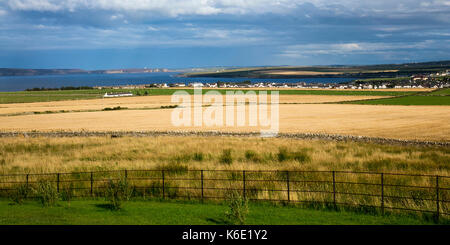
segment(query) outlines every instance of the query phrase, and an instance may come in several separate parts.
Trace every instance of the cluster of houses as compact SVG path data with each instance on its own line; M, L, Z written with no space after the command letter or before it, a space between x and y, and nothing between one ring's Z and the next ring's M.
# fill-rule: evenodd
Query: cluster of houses
M382 84L358 83L307 83L303 82L297 83L258 83L246 84L224 83L219 84L217 83L203 83L199 82L186 84L182 83L175 83L169 84L165 83L161 84L141 85L128 85L124 86L102 87L94 87L100 89L135 89L158 88L180 88L184 87L197 88L201 87L204 88L282 88L305 89L376 89L399 88L438 88L449 87L450 83L445 83L429 85L418 83L412 84L392 85L389 81ZM105 94L104 97L130 96L126 94L116 95L118 94Z
M414 75L410 77L394 78L392 80L384 78L376 79L372 79L366 81L362 80L357 80L349 82L331 83L288 82L261 82L253 83L249 81L237 82L213 82L215 83L205 82L177 83L158 83L134 85L102 86L93 87L96 89L136 89L159 88L203 87L208 88L271 88L322 89L376 89L399 88L437 88L450 87L450 70L430 74L422 74ZM108 97L131 96L129 92L124 94L105 94L104 97Z
M432 80L435 78L450 76L450 70L448 70L444 71L435 73L427 74L419 74L411 76L411 81L425 81Z

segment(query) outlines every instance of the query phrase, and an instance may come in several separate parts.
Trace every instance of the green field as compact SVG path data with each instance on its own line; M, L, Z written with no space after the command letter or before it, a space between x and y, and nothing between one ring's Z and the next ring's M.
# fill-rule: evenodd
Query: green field
M412 95L417 93L418 92L410 91L378 91L374 90L372 91L342 90L299 90L291 89L293 90L287 89L289 90L279 90L280 95L284 94L287 95L340 95L369 96L395 96Z
M0 103L20 103L37 102L60 101L67 100L90 99L101 98L106 91L94 90L62 90L60 91L32 91L10 92L0 92Z
M378 105L450 105L450 89L446 89L436 90L437 91L419 93L415 95L402 96L393 98L374 99L357 101L343 102L342 103L351 104L355 104Z
M430 92L429 95L432 95L436 96L434 95L449 96L450 94L450 89L448 88L446 89L441 89Z
M131 92L136 95L144 95L146 91L148 95L171 95L177 90L171 89L136 89L132 90L118 89L111 89L97 90L92 89L90 90L69 90L47 91L32 91L10 92L0 92L0 104L11 103L47 102L52 101L74 100L87 99L96 99L101 98L107 92ZM279 94L294 95L350 95L373 96L399 96L413 94L417 92L397 91L350 91L340 90L299 90L293 89L291 90L279 90ZM203 89L203 93L213 90L218 91L223 94L231 90L217 89L219 90L211 89ZM193 95L194 90L191 87L186 89L182 89Z
M9 92L0 92L0 104L11 103L21 103L40 102L59 101L70 100L93 99L97 99L101 98L107 92L133 92L136 96L138 93L143 94L146 90L149 95L171 95L173 92L173 90L167 89L154 89L140 90L136 89L132 90L118 89L104 89L100 90L94 89L88 90L67 90L45 91L31 91Z
M36 202L28 201L21 205L13 205L7 200L0 200L0 225L87 225L165 225L214 225L229 224L225 217L225 213L228 207L222 204L174 201L132 201L125 203L124 209L117 211L112 211L106 208L106 201L100 200L81 200L71 201L70 205L66 202L60 202L54 207L43 207ZM250 203L249 208L249 214L245 224L254 225L361 225L405 224L412 225L434 224L434 222L408 216L388 215L384 216L342 211L341 212L294 207L278 206L270 204L258 204Z
M406 97L388 98L370 100L356 101L346 102L344 103L351 104L356 104L379 105L450 105L450 97L444 96L404 96Z
M389 81L409 81L410 79L410 77L392 77L390 78L373 78L363 79L359 79L356 81L367 82L372 82Z

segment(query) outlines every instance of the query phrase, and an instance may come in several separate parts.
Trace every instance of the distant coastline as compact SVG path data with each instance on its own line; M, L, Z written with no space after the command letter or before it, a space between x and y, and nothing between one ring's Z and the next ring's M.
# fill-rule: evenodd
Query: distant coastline
M26 76L49 75L58 75L81 74L120 74L143 73L166 72L174 72L166 68L142 69L121 69L99 70L94 70L72 69L31 69L9 68L0 68L0 76Z

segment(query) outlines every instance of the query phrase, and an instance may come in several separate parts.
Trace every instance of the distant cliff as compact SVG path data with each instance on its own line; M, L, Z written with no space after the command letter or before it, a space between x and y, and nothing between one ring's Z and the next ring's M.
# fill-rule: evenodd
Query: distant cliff
M0 76L22 76L43 75L53 75L74 74L79 74L88 73L87 71L79 69L27 69L5 68L0 68Z
M101 70L93 70L93 71L78 69L29 69L7 68L0 68L0 76L23 76L46 75L55 75L78 74L105 74L128 73L140 73L163 72L170 72L170 70L164 68L146 69L123 69Z

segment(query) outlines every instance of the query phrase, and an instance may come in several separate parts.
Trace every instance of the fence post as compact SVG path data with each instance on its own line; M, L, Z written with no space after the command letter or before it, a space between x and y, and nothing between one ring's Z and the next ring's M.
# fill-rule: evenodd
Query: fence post
M93 181L94 183L93 176L93 172L90 172L90 195L93 196Z
M128 176L128 172L125 168L124 173L125 181L127 181Z
M165 199L165 172L166 171L162 170L162 191L163 199Z
M57 173L57 191L59 194L60 190L60 173Z
M26 186L27 190L29 190L29 174L26 174ZM27 191L25 195L26 199L28 196L28 191Z
M245 179L246 175L246 171L244 169L243 172L243 196L245 200L246 196L246 183Z
M290 202L290 186L289 175L289 171L286 171L286 175L287 187L287 194L288 202Z
M439 221L440 212L440 208L439 193L439 176L436 176L436 220Z
M335 175L335 171L332 171L332 175L333 191L333 202L335 210L337 208L336 199L336 186Z
M201 170L201 197L203 202L204 196L204 176L203 172L205 171Z
M384 214L384 173L379 174L381 175L381 210L383 216Z

